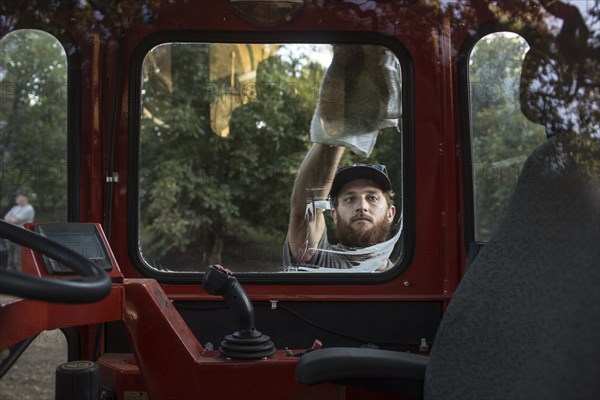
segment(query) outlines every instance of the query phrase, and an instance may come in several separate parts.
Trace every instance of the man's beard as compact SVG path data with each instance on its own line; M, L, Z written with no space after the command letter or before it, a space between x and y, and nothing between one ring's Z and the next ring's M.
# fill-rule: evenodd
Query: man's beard
M362 248L386 241L389 237L391 229L390 225L385 219L376 224L371 228L367 230L357 230L351 226L351 223L348 223L339 219L336 226L337 228L337 237L340 244L350 247Z

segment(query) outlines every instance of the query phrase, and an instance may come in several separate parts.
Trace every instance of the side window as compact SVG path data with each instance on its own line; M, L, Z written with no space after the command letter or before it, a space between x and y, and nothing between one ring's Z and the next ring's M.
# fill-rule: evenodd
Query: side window
M41 30L23 29L8 33L0 39L0 164L1 168L0 185L0 216L6 220L21 215L12 208L25 201L33 207L34 214L27 212L27 220L34 218L36 222L67 220L67 58L65 50L57 38Z
M334 50L330 44L256 44L171 42L155 46L144 56L140 80L139 213L137 231L140 257L145 267L162 272L203 272L210 264L220 263L237 272L284 272L284 245L290 217L290 200L295 177L306 153L312 145L309 132L321 85L332 59ZM401 136L396 128L386 128L379 136L369 161L347 153L343 164L358 162L385 163L396 194L397 220L402 210L402 155Z
M521 112L519 102L519 82L523 58L529 47L524 39L518 35L506 32L499 32L485 36L474 46L469 60L471 153L472 157L474 220L474 242L486 242L495 228L514 189L523 164L528 156L546 137L543 127L529 121Z

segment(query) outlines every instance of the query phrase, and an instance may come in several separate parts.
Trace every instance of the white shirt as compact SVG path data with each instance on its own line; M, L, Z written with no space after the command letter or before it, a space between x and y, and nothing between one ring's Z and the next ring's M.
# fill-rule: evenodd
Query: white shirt
M22 205L14 205L4 217L5 221L8 217L16 217L19 221L18 225L23 225L27 223L33 222L35 214L33 206L29 204L21 206Z

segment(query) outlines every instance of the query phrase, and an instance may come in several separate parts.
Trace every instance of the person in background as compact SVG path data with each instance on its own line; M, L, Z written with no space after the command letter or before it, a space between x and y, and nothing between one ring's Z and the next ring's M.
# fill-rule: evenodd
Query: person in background
M29 202L28 193L22 189L18 189L14 194L15 200L15 204L8 212L5 216L4 220L13 224L22 226L26 223L33 222L35 215L35 211L33 207Z
M27 191L19 189L14 193L15 201L15 205L8 211L4 217L4 220L10 223L21 226L27 223L33 222L35 215L35 209L29 202L29 197ZM11 242L6 242L6 249L8 254L6 268L10 270L20 270L21 259L20 255L20 246L17 245Z

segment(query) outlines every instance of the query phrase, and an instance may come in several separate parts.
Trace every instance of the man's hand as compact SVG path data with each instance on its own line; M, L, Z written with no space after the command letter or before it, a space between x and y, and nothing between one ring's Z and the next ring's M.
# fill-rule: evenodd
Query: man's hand
M391 127L398 127L401 114L401 88L400 67L398 61L392 52L380 46L368 45L335 45L333 59L326 73L320 89L318 102L311 123L310 131L312 142L333 146L342 146L366 158L371 154L380 129Z

